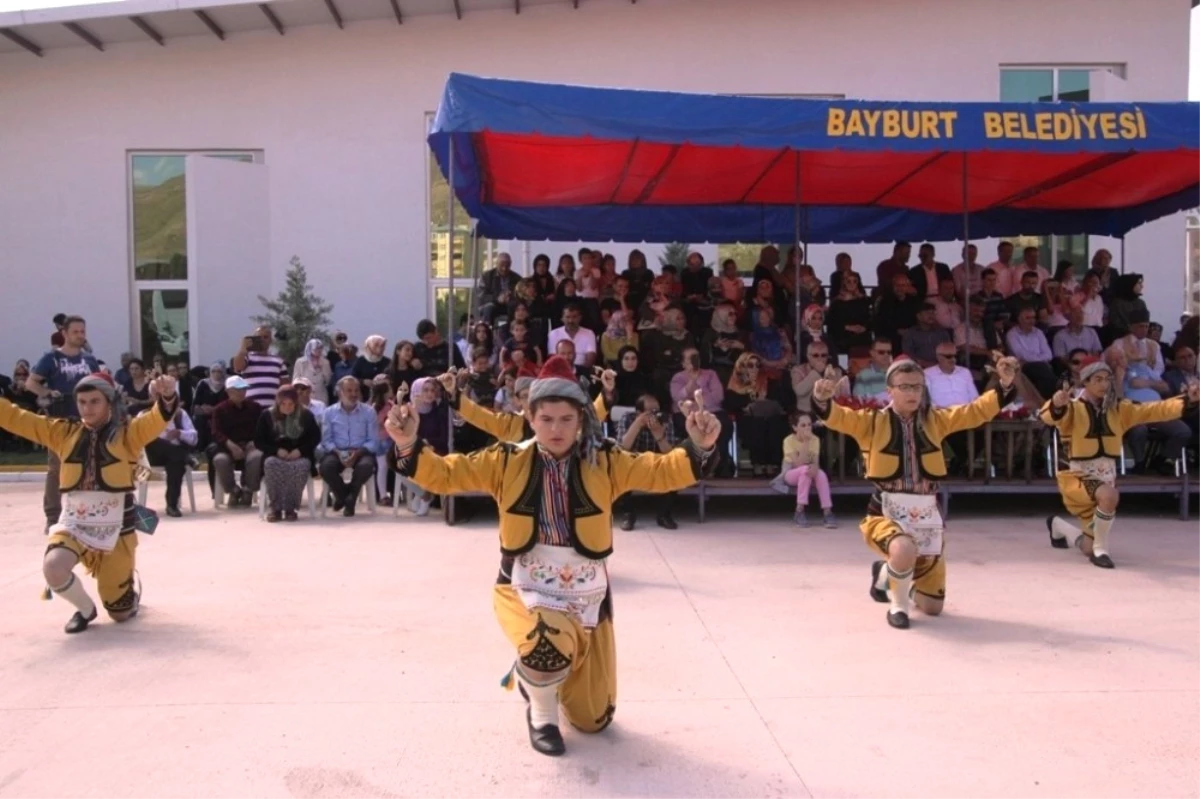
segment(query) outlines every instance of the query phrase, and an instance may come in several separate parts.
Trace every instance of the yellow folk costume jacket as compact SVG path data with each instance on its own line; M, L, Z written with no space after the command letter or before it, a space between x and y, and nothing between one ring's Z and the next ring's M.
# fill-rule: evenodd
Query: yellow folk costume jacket
M523 414L494 411L484 408L459 392L451 405L466 422L496 438L499 442L518 442L532 438L532 432ZM598 421L603 423L608 418L609 406L602 391L592 403Z
M65 493L79 488L90 457L92 438L99 437L96 490L116 493L133 491L134 474L141 451L165 430L173 410L157 402L140 415L126 423L109 423L104 427L92 432L80 421L44 417L18 408L6 399L0 399L0 426L14 434L43 445L61 460L60 489Z
M454 454L442 458L420 440L406 457L397 456L397 471L425 490L441 495L471 492L487 493L496 500L500 512L499 533L501 552L505 555L518 555L531 550L538 541L538 525L544 480L542 455L533 439L518 443L501 442L468 455ZM595 466L573 453L568 476L568 505L573 547L580 555L593 559L605 559L612 551L612 505L617 498L629 491L663 493L688 488L701 477L703 465L699 453L688 439L668 453L628 453L609 440L605 441L597 453Z
M873 481L885 481L899 478L903 475L901 421L889 407L881 410L850 410L831 401L823 408L814 401L814 410L829 428L850 436L857 442L866 460L866 477ZM992 389L968 404L940 409L930 409L924 417L914 420L914 432L919 452L918 464L923 477L932 481L946 478L946 466L942 448L943 439L953 433L978 427L994 418L1007 401L1008 394L1001 396L1000 389Z
M1104 415L1096 405L1084 398L1072 400L1064 407L1056 408L1050 400L1041 408L1040 415L1043 422L1056 428L1067 444L1071 460L1090 460L1102 458L1119 459L1123 449L1122 438L1130 428L1140 425L1182 419L1186 411L1185 398L1179 397L1158 402L1137 403L1122 398Z

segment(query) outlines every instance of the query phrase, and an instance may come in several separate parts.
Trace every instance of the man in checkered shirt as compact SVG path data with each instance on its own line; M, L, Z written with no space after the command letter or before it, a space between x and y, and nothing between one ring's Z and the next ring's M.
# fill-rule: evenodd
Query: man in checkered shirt
M636 400L634 413L628 413L619 421L617 439L622 448L634 453L651 452L667 453L676 445L676 437L670 415L662 411L655 395L646 392ZM672 514L675 492L660 495L658 502L657 522L660 527L671 530L678 529ZM631 497L628 493L617 501L613 510L623 512L621 530L633 530L636 523L636 515L631 508Z

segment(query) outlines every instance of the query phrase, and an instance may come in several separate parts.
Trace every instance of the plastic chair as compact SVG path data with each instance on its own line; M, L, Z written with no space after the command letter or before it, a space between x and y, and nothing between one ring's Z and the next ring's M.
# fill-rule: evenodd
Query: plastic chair
M195 513L196 509L194 490L194 484L192 471L189 467L184 473L184 482L187 492L190 512ZM149 480L139 482L137 500L139 505L146 505L148 492ZM165 481L166 473L165 468L159 467L149 467L150 474L155 478Z
M219 476L214 482L214 507L218 509L225 508L227 499ZM242 478L242 470L234 470L234 478L235 484L241 484ZM261 485L260 490L255 492L252 496L251 502L252 506L257 500L258 495L261 493Z
M375 488L373 480L367 480L362 486L359 493L359 501L365 500L368 510L373 514L377 512L376 505ZM330 487L322 481L324 485L319 504L321 518L326 518L329 509L328 502L330 495ZM342 475L343 482L349 482L353 473L353 469L344 469Z
M260 519L265 520L268 511L269 501L269 493L265 479L258 494L258 509ZM311 473L308 477L306 490L310 515L314 520L317 516L315 493L315 482Z

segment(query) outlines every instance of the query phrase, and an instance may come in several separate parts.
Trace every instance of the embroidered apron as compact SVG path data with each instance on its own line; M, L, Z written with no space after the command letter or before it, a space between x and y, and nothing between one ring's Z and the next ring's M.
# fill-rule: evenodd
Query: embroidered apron
M917 545L919 555L928 557L941 555L943 551L943 538L944 524L938 506L936 495L928 495L888 492L882 492L881 504L883 515L900 526L903 531L912 537Z
M536 544L531 551L514 558L510 583L527 609L546 608L569 614L578 620L586 628L593 628L598 624L601 605L608 591L608 581L605 561L586 558L570 547Z
M1114 459L1105 457L1085 460L1070 460L1068 464L1069 470L1079 475L1082 480L1091 480L1110 485L1115 484L1117 468Z
M108 553L114 549L121 533L124 519L125 494L99 491L73 491L62 494L62 510L58 523L51 527L51 533L66 532L89 548Z

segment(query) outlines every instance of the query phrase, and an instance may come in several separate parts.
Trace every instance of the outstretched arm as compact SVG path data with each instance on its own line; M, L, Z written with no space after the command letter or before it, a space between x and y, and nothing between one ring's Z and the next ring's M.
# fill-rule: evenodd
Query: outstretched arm
M460 393L450 402L463 420L503 442L518 442L524 439L524 418L519 414L492 411L481 406Z
M64 419L52 419L20 409L6 399L0 399L0 427L16 435L39 444L57 454L69 434L74 423Z
M503 444L496 444L468 455L458 454L439 456L420 439L411 448L396 450L396 469L400 475L408 478L426 491L441 495L482 492L498 498L500 493L501 481L508 453Z
M639 491L651 493L664 493L683 489L695 484L703 475L709 460L689 438L666 453L632 453L614 447L606 452L611 480L613 501L628 491Z

